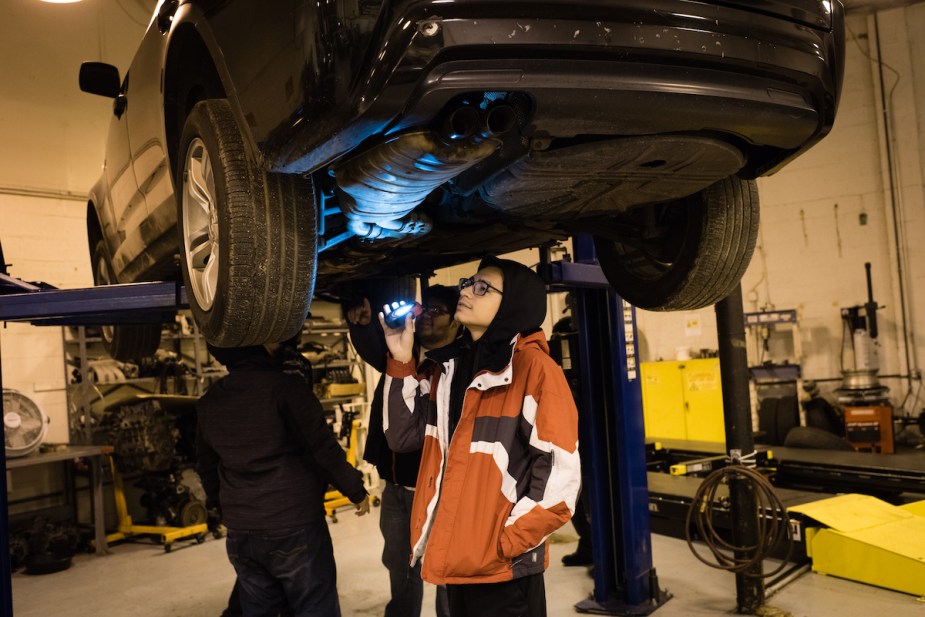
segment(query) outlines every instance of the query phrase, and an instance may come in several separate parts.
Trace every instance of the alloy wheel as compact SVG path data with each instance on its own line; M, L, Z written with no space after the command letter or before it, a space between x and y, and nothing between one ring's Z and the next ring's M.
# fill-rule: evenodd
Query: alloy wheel
M214 301L218 283L220 242L218 224L215 183L210 155L202 139L196 138L191 141L185 160L181 201L181 209L183 236L183 256L185 260L191 289L200 308L210 310Z

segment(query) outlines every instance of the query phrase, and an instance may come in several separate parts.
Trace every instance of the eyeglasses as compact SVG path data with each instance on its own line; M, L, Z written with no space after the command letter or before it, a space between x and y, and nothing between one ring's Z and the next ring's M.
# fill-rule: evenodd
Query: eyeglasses
M424 309L424 313L432 317L438 317L442 315L450 315L450 311L440 307L435 306L431 307L427 307Z
M480 296L484 296L490 289L502 295L503 295L503 292L486 281L472 277L467 278L461 278L459 281L459 287L460 291L472 286L473 295Z

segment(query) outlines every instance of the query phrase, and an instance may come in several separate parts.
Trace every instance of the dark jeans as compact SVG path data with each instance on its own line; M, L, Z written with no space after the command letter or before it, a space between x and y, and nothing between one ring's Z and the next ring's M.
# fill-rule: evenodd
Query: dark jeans
M380 528L384 541L382 560L390 575L391 599L385 607L385 617L420 617L423 592L423 582L420 575L420 560L414 568L410 567L411 540L410 535L412 506L415 492L390 482L386 482L381 499ZM450 617L446 588L438 585L436 601L436 613L438 617Z
M540 573L504 582L496 583L447 585L450 609L450 616L455 617L546 617L546 605L544 575Z
M574 527L579 536L579 541L576 553L590 557L592 556L592 538L591 533L590 510L588 491L583 486L579 493L579 497L577 501L572 521Z
M244 613L241 603L241 598L240 583L236 580L229 598L227 607L223 612L220 617L243 617ZM284 601L280 611L279 617L294 617L294 614L289 607L288 602Z
M241 603L245 617L276 617L287 601L296 617L341 617L336 587L336 570L331 539L326 522L320 521L303 527L268 531L246 531L228 530L226 545L229 559L237 572Z

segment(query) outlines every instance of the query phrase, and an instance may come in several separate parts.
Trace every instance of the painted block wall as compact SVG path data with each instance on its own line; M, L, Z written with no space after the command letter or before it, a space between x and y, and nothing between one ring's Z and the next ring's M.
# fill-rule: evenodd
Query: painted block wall
M40 280L61 288L92 286L86 238L86 193L100 174L112 101L78 91L79 62L85 60L110 62L125 72L155 4L153 0L91 1L61 6L25 0L0 2L0 57L4 58L3 83L0 90L0 238L11 275L30 281ZM37 402L51 419L46 442L65 443L68 439L65 371L61 328L10 324L0 331L3 387L18 389Z

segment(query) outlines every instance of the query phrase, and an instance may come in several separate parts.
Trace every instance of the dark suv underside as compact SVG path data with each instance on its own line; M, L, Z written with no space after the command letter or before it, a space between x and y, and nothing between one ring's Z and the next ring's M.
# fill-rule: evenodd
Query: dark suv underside
M713 304L734 289L750 260L758 228L758 201L753 179L776 170L827 134L833 125L843 70L843 20L841 4L808 0L703 2L690 0L546 2L432 1L222 2L163 0L125 80L114 91L110 66L86 64L81 76L84 89L123 101L110 130L110 148L125 131L137 190L113 190L125 177L106 173L92 192L88 223L99 282L146 280L172 275L177 252L194 313L209 340L227 346L283 339L301 324L313 291L337 291L351 280L410 274L583 234L594 234L601 264L617 293L639 307L663 310L689 309ZM132 199L144 201L145 217L132 210Z

